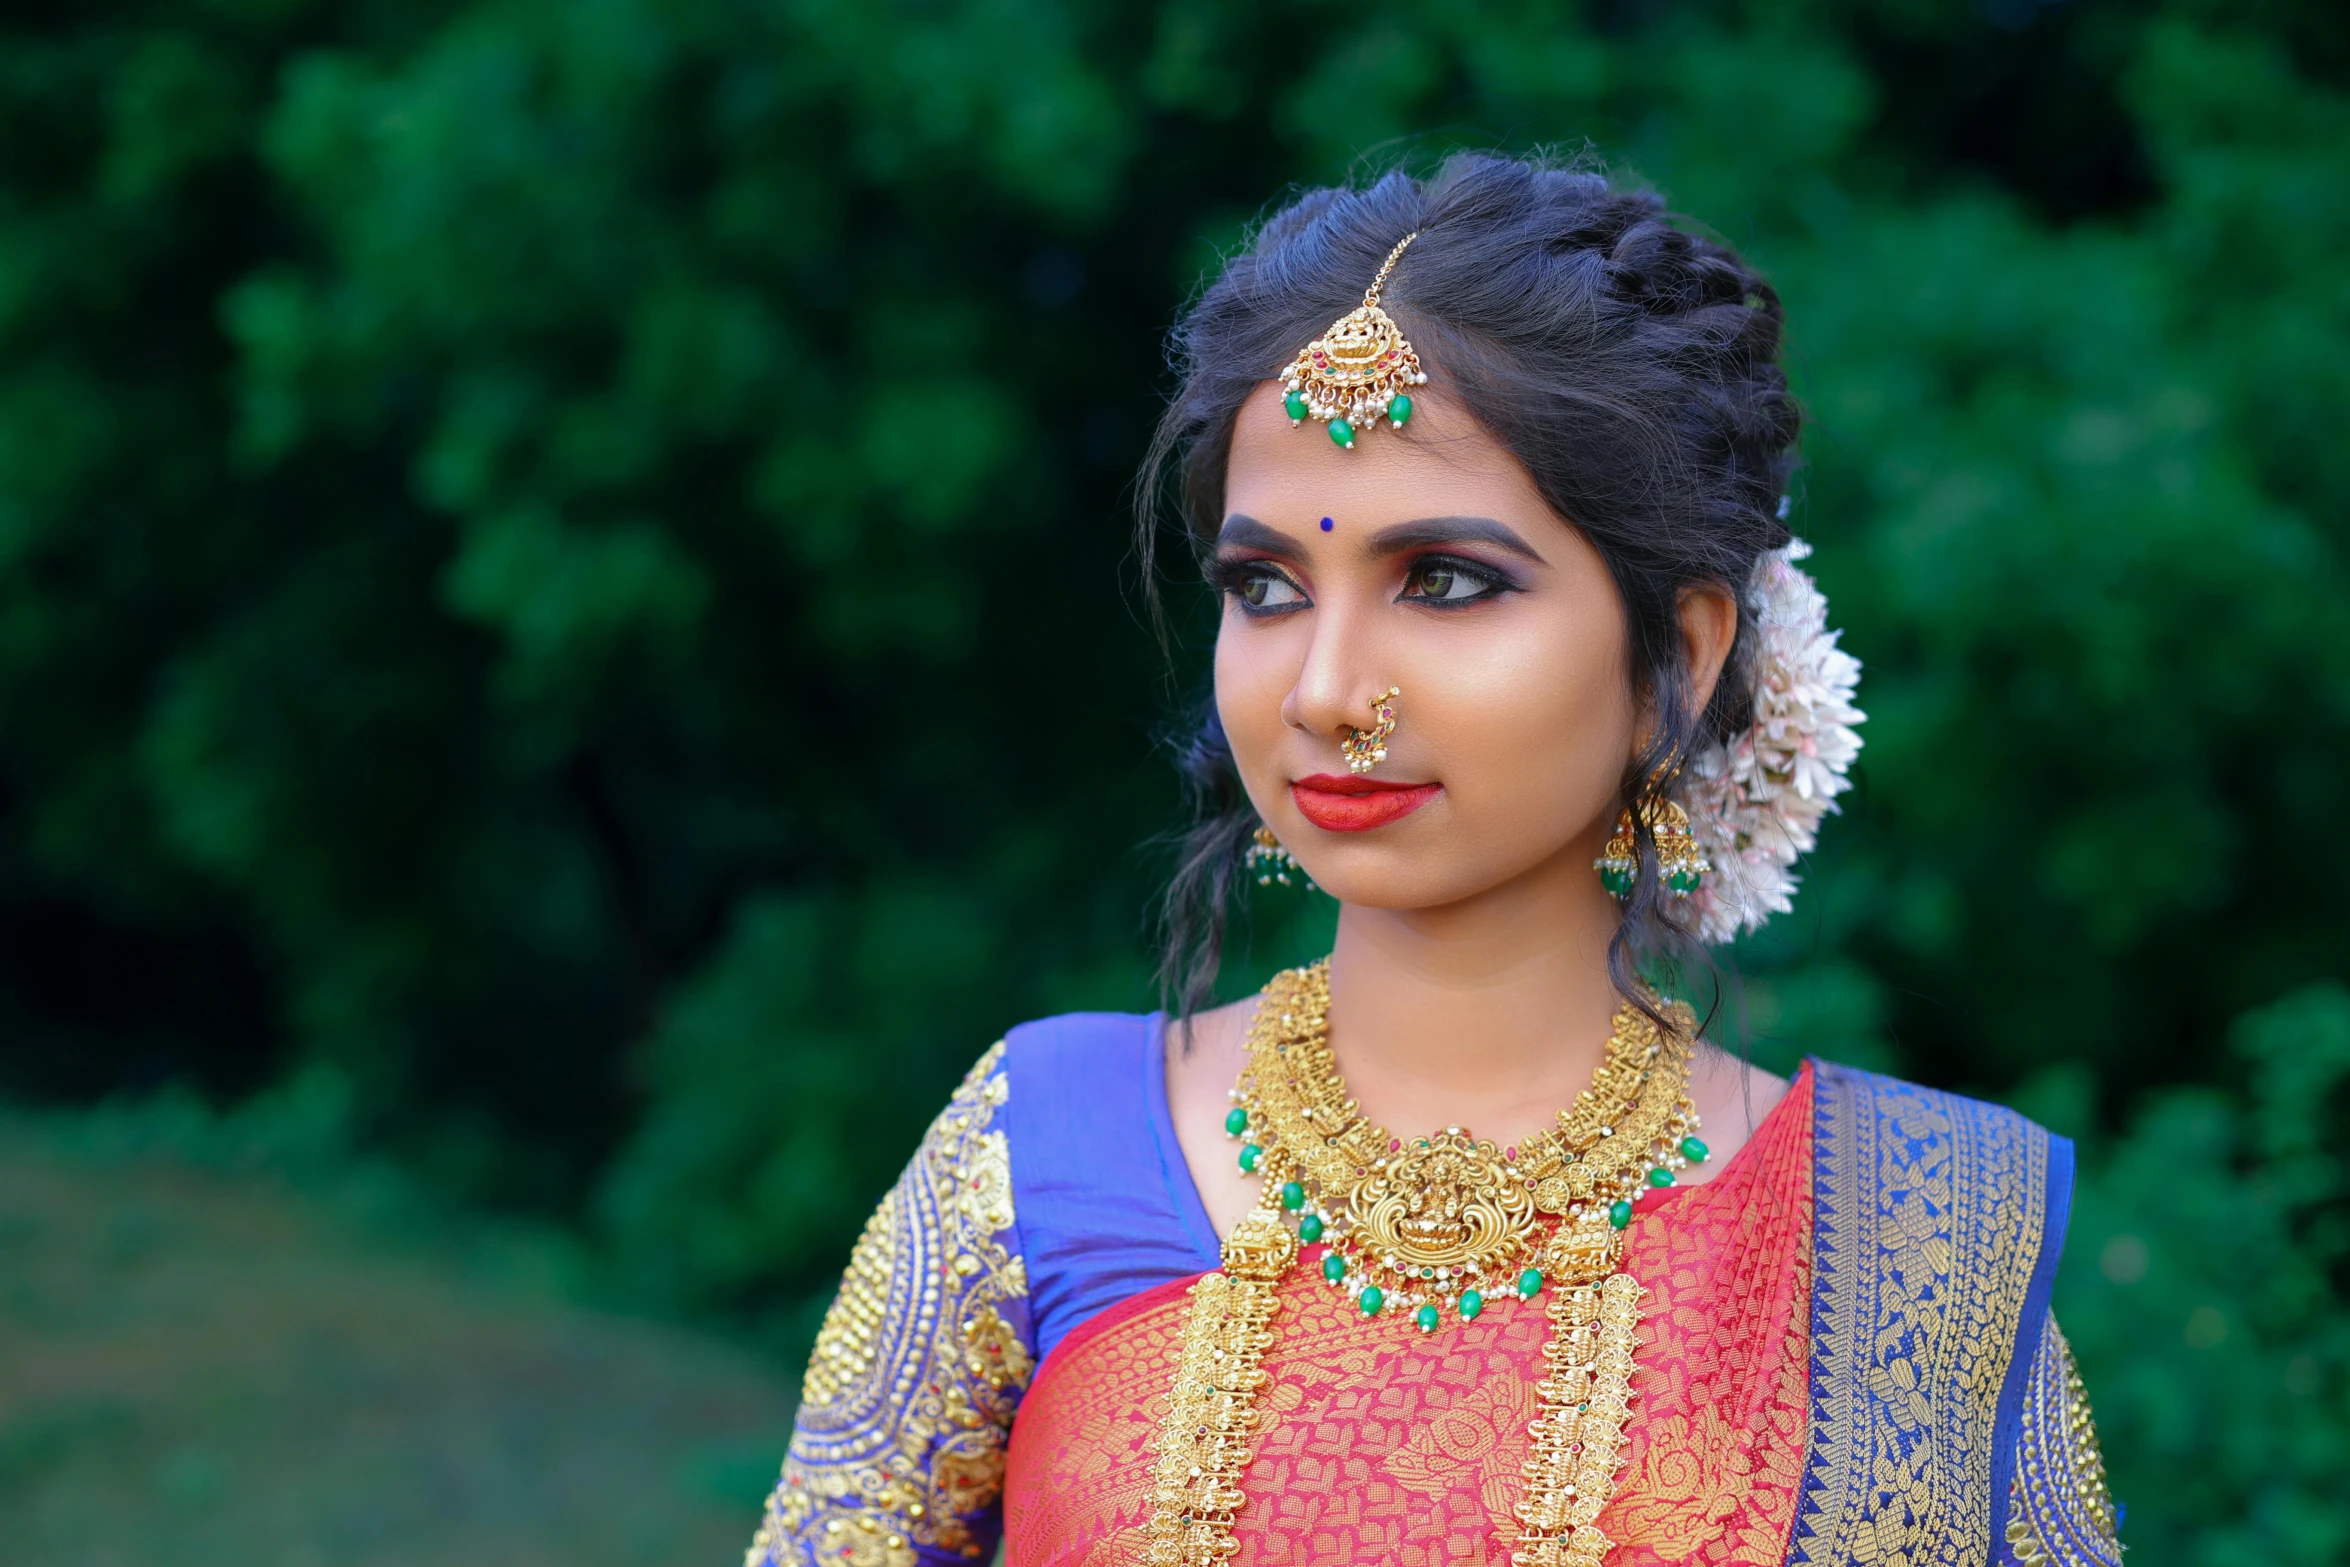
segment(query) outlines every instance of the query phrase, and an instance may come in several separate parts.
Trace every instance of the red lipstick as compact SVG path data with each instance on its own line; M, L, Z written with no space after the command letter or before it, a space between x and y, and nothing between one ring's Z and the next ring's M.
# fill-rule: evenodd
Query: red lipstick
M1301 814L1316 827L1335 832L1363 832L1393 823L1421 808L1442 793L1441 783L1403 784L1352 775L1316 774L1291 783L1292 798Z

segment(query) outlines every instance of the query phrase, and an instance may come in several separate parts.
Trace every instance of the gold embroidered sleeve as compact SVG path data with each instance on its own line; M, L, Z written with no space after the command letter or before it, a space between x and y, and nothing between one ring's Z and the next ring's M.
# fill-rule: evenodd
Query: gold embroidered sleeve
M811 1356L789 1453L744 1567L903 1567L983 1558L994 1549L1008 1431L1033 1367L1026 1284L1015 1224L1008 1149L1001 1121L1008 1088L1000 1042L973 1068L863 1232Z
M2109 1493L2088 1399L2067 1343L2051 1314L2047 1319L2025 1391L2007 1535L2007 1559L2019 1567L2116 1567L2121 1560L2116 1509Z

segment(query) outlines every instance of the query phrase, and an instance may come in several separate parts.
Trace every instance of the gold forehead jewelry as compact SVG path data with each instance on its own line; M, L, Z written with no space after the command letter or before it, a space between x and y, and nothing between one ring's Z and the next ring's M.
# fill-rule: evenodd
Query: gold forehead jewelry
M1418 235L1416 230L1393 247L1367 290L1362 305L1340 318L1310 344L1280 373L1285 391L1284 406L1295 428L1309 417L1325 422L1331 439L1343 449L1353 449L1358 430L1367 431L1383 416L1398 429L1410 419L1414 405L1407 389L1427 382L1414 349L1379 303L1381 289L1404 251Z
M1393 705L1400 696L1400 688L1392 687L1371 702L1376 723L1372 730L1351 729L1348 736L1342 743L1342 752L1353 774L1366 774L1386 757L1386 741L1398 727Z

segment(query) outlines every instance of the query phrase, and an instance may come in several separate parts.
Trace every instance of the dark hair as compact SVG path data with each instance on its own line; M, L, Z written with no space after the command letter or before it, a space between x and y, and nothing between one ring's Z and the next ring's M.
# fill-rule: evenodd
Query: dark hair
M1305 343L1354 306L1391 247L1416 230L1380 301L1418 351L1431 379L1523 464L1549 505L1595 545L1624 600L1635 693L1655 715L1650 743L1624 770L1620 803L1644 806L1701 743L1730 738L1751 723L1753 626L1742 595L1759 554L1788 541L1780 513L1802 418L1778 363L1783 311L1772 287L1725 245L1677 221L1651 191L1617 189L1592 169L1457 153L1425 179L1392 172L1363 189L1313 189L1273 215L1179 319L1169 350L1180 383L1149 448L1138 496L1138 540L1152 585L1162 499L1171 475L1185 532L1197 557L1220 528L1233 423L1240 405ZM1164 901L1162 983L1171 1012L1188 1017L1211 999L1240 858L1255 824L1211 702L1180 751L1197 810ZM1683 961L1700 953L1656 874L1654 844L1637 810L1640 869L1608 956L1618 991L1642 1005L1639 970L1645 960ZM1681 589L1701 583L1727 587L1742 603L1733 653L1704 712L1694 711L1677 611Z

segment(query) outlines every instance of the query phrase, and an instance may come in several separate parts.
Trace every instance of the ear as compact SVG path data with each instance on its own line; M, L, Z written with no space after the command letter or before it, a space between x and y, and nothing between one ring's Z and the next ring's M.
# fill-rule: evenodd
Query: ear
M1738 604L1732 592L1718 585L1694 585L1681 589L1677 607L1695 712L1703 712L1710 701L1734 643L1738 622Z

